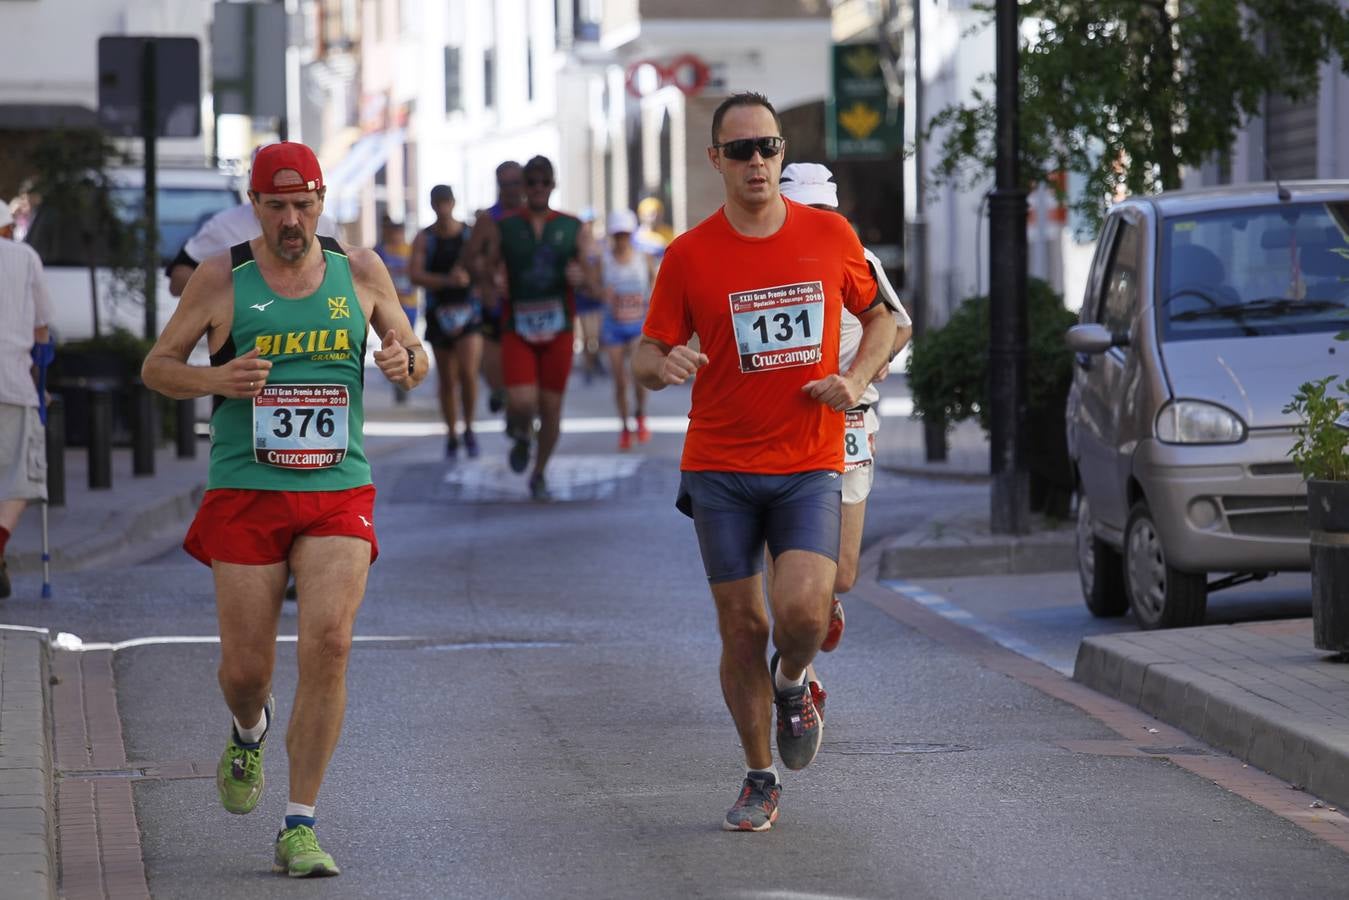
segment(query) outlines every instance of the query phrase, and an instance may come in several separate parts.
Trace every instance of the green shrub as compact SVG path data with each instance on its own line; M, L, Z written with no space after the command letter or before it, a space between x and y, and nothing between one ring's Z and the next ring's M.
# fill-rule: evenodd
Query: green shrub
M1055 518L1067 517L1074 482L1066 445L1065 407L1072 380L1073 357L1064 340L1064 332L1078 321L1076 315L1063 307L1062 297L1044 280L1029 278L1027 290L1027 416L1022 423L1027 463L1030 474L1031 508ZM945 325L915 339L907 370L916 416L949 428L962 421L976 419L987 433L991 427L989 403L990 300L984 295L964 299Z

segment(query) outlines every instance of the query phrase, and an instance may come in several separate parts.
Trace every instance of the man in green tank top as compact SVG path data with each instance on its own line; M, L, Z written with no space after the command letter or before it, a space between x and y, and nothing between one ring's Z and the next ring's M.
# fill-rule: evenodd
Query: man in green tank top
M184 542L185 550L213 569L221 639L220 685L234 721L217 770L217 793L228 812L252 812L263 790L262 748L276 711L271 686L280 609L288 575L295 575L299 607L299 676L288 730L289 804L275 844L274 870L295 877L337 875L339 867L318 845L314 831L316 798L344 718L346 664L355 617L378 546L373 526L375 492L363 447L363 371L367 332L372 326L383 341L373 356L387 380L408 390L425 378L428 365L385 267L373 250L345 249L333 239L314 236L326 193L318 161L304 144L283 142L260 149L253 162L249 195L263 235L203 262L190 278L178 307L141 369L145 385L173 399L215 396L207 493ZM204 335L211 351L211 366L190 366L186 359Z
M549 200L555 184L553 166L547 158L536 155L525 164L526 206L495 221L481 221L478 227L484 229L477 272L480 290L487 294L494 290L493 280L499 265L504 266L508 287L502 303L501 326L502 371L507 391L507 432L514 442L508 459L511 470L522 474L528 465L537 417L537 450L529 483L530 495L537 500L551 499L544 472L559 437L563 396L570 371L573 353L574 287L592 280L588 270L591 238L576 217L550 209Z

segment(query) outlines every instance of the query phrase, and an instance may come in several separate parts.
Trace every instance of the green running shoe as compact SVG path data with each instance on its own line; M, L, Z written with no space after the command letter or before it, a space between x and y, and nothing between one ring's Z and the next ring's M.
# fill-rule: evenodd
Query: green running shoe
M237 732L232 723L230 737L218 764L216 781L219 798L223 807L230 813L242 815L251 812L257 804L264 786L263 755L266 733L273 719L275 703L274 697L269 696L263 712L268 726L257 746L243 746L239 740Z
M294 878L335 876L341 873L332 857L320 848L313 829L305 825L299 825L295 827L281 830L277 835L273 868L274 873L285 873Z

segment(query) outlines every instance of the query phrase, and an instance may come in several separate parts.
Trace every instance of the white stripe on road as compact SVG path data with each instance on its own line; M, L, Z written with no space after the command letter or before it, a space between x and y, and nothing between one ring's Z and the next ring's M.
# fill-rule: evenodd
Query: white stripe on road
M218 644L221 640L215 635L183 636L170 635L141 637L115 642L86 642L76 635L61 631L52 642L52 649L76 652L115 651L147 646ZM435 637L396 635L391 636L371 635L357 635L352 637L353 643L415 643L425 645L430 649L445 651L538 648L557 648L569 646L561 642L539 641L480 641L457 643L446 642L436 643ZM296 643L298 635L277 635L276 643ZM0 628L48 633L46 629L0 625Z
M374 437L414 437L446 434L445 424L435 421L399 421L366 419L363 434ZM562 427L563 432L575 434L606 433L617 434L622 428L618 416L602 417L564 417ZM647 426L653 433L682 434L688 430L688 416L675 416L656 416L647 418ZM910 397L882 398L879 413L883 416L909 417L914 408ZM500 433L505 429L502 418L475 419L474 430L479 433Z
M1040 663L1069 677L1074 673L1072 665L1065 666L1055 661L1054 657L999 627L982 620L943 597L911 583L898 580L881 580L882 585L914 601L947 619L956 622L977 632L1003 647Z

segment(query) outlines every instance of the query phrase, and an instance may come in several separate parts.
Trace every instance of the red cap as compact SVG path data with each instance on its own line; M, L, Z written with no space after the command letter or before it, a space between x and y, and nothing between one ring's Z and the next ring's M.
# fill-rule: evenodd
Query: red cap
M323 187L323 179L318 160L310 148L300 142L278 142L260 148L253 159L249 188L256 193L282 193L316 191Z

